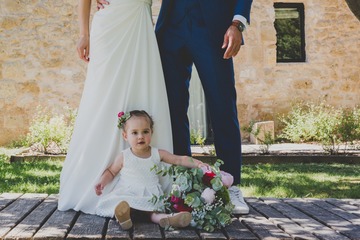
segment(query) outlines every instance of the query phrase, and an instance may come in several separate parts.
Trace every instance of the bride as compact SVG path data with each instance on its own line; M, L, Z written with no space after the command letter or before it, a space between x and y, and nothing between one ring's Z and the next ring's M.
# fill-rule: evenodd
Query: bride
M143 109L151 114L157 126L161 126L161 129L155 130L152 141L154 146L172 152L172 139L169 110L161 63L151 17L151 0L109 0L111 4L96 12L93 18L90 34L89 33L89 21L91 5L91 0L79 0L79 14L80 36L78 44L78 55L88 63L87 75L72 138L60 178L60 195L58 205L59 210L73 209L94 215L99 198L95 195L94 187L105 169L110 165L112 161L126 146L117 127L117 112L122 111L127 112L134 109ZM163 187L166 192L170 186L170 179L162 179ZM104 190L110 191L111 186Z

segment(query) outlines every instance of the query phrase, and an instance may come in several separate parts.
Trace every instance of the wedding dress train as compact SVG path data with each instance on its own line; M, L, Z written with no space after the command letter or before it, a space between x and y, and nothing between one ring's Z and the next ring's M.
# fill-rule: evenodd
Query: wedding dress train
M120 152L128 147L121 136L121 132L117 127L117 115L118 111L145 110L154 118L155 124L152 145L172 152L172 139L169 110L161 63L151 17L151 0L110 0L110 5L106 5L104 9L96 12L93 18L90 36L90 60L88 67L87 76L71 142L66 159L64 163L60 179L60 194L58 206L58 210L65 210L72 209L94 214L99 198L95 193L94 187L103 172ZM170 179L166 178L162 181L164 190L170 186ZM110 185L105 189L104 194L110 190L112 186Z

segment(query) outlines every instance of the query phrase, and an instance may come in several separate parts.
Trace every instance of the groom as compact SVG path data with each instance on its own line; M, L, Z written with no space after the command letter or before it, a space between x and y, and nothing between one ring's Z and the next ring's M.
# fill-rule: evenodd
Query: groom
M235 81L232 57L236 56L243 42L242 33L249 19L252 0L163 0L155 31L157 36L164 73L169 103L172 126L174 149L175 154L191 156L189 125L187 114L189 102L189 94L188 90L191 74L192 65L195 64L203 87L213 129L217 157L225 162L222 169L234 176L234 184L240 184L241 160L241 139L237 114ZM238 187L234 186L229 189L231 200L235 206L234 214L247 214L249 210ZM99 9L103 5L107 0L97 0Z
M234 175L234 184L240 184L241 158L241 141L236 103L236 93L232 58L237 54L242 43L242 33L250 16L250 11L252 0L163 0L155 31L157 36L166 84L170 110L175 154L191 155L189 125L187 114L189 103L189 94L188 90L191 74L192 65L195 64L203 87L213 129L217 157L225 162L221 169ZM248 213L249 209L244 201L240 190L236 187L230 187L231 201L236 205L234 213L243 214Z

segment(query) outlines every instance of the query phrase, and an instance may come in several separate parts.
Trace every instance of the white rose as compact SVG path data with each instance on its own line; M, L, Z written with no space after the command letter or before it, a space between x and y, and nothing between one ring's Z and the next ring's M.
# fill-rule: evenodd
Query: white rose
M201 196L204 200L205 202L210 204L214 202L215 198L215 193L216 193L213 189L209 188L207 188L202 192Z

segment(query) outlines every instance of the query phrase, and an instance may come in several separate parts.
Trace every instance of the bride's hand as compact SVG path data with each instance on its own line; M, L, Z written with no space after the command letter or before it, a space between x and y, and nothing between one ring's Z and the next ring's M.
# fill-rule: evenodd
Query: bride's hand
M97 9L99 10L104 8L104 5L109 5L109 2L105 0L97 0Z
M78 39L77 47L77 51L80 58L81 59L85 61L85 62L89 62L89 55L90 49L89 36L81 36L79 40Z

